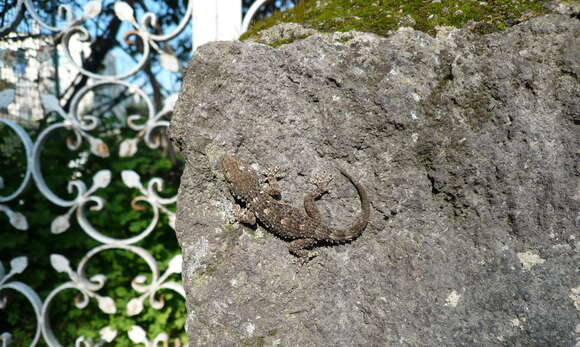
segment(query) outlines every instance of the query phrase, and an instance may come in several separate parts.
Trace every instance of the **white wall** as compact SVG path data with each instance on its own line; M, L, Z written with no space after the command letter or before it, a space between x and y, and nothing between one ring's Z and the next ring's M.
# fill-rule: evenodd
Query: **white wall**
M237 39L241 33L242 11L242 0L193 0L193 18L192 22L193 28L193 47L194 51L198 47L210 41L231 40Z

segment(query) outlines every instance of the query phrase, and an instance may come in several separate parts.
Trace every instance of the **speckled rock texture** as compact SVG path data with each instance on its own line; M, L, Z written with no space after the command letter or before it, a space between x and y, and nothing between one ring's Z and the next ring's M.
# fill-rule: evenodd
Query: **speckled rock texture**
M577 275L580 219L580 20L555 14L539 17L496 34L477 36L466 30L441 28L436 37L405 28L386 38L364 33L317 34L276 48L257 43L222 42L205 45L194 55L185 75L182 91L171 127L171 138L187 159L178 200L177 235L183 250L190 346L573 346L578 335L580 288ZM325 171L335 175L330 193L317 202L326 222L334 227L353 223L361 208L355 189L335 169L342 166L367 188L372 207L370 223L358 239L343 245L321 247L319 256L304 264L288 253L287 243L259 226L238 225L233 218L234 203L217 164L224 153L234 154L260 169L278 166L286 175L280 180L283 201L302 209L303 196L314 188L309 180Z

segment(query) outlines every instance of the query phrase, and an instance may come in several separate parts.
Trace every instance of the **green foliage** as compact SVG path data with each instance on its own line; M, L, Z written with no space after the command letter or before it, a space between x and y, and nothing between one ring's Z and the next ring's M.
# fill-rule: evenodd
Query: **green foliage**
M383 36L403 25L411 18L415 23L414 28L434 35L436 26L449 26L462 27L471 21L480 23L477 29L481 32L488 32L500 30L526 17L545 13L544 1L534 0L489 0L485 1L463 0L443 0L439 1L411 0L406 1L394 0L306 0L291 10L275 13L272 17L256 22L240 39L246 39L256 35L260 31L280 23L289 22L299 23L322 32L349 31L353 30L376 33Z
M42 171L48 186L59 196L69 198L75 196L66 191L68 182L78 178L90 188L94 176L99 170L110 169L113 177L108 187L97 190L96 194L107 202L101 211L89 210L94 204L85 206L87 218L96 230L110 237L125 238L137 235L148 226L153 217L152 208L145 203L131 204L132 200L141 195L140 191L125 186L121 178L122 170L135 170L141 177L141 182L146 188L150 178L162 177L166 185L159 195L168 197L176 194L183 162L181 158L172 159L162 154L162 149L152 150L140 142L136 156L123 158L118 156L121 140L135 137L137 133L127 128L121 128L111 120L107 120L103 126L90 134L106 142L110 152L109 158L100 158L90 153L87 161L77 160L78 168L68 167L71 160L81 158L90 152L86 139L78 151L70 151L66 146L67 138L74 137L72 132L60 128L45 144L42 155ZM79 291L68 289L58 294L52 304L50 317L56 337L65 345L72 345L77 337L82 335L95 341L99 339L98 331L107 325L119 331L113 345L120 346L132 346L126 332L135 324L147 330L150 341L162 331L186 344L186 336L183 326L185 319L185 301L176 292L165 290L158 293L166 305L160 310L154 310L146 299L143 312L135 316L127 317L126 306L130 299L141 295L130 286L136 276L146 274L147 283L151 283L151 272L145 261L133 252L121 250L108 250L99 253L88 262L85 273L87 278L97 274L105 274L108 280L99 295L113 298L118 312L110 315L101 312L94 297L86 308L78 310L73 303L82 296ZM50 264L50 254L61 254L68 258L75 272L81 258L100 243L90 238L77 223L75 213L70 217L71 226L67 231L56 235L51 233L51 223L58 216L68 212L68 208L60 207L45 199L33 182L27 191L8 205L13 211L20 212L26 216L29 226L27 231L13 229L4 213L0 213L0 260L8 271L10 259L26 254L29 264L26 270L11 280L24 282L35 290L43 300L57 286L70 280L66 274L56 272ZM8 306L0 312L0 332L9 331L13 336L15 346L29 345L34 335L36 324L32 307L21 294L10 290L1 292L8 297ZM9 127L0 125L0 176L5 180L5 187L0 189L0 195L6 195L13 191L22 180L26 167L24 148ZM162 214L152 234L136 245L148 250L155 259L161 274L167 269L168 263L179 251L174 232L169 225L167 215ZM27 131L34 140L42 130L29 127ZM179 282L181 277L174 274L168 280ZM167 206L173 211L175 206Z

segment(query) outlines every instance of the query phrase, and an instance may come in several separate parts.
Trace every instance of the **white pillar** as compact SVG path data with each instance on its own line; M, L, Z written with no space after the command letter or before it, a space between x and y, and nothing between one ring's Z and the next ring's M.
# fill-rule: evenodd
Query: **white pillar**
M241 33L242 13L242 0L193 0L192 17L192 31L193 49L194 51L200 46L208 42L223 40L236 40Z

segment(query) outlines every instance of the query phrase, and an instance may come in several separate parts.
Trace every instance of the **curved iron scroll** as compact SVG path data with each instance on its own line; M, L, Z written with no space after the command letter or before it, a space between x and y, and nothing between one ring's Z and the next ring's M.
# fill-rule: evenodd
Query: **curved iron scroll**
M32 287L13 279L28 267L27 256L10 259L8 272L0 261L0 309L8 309L9 304L2 294L10 289L24 296L35 312L37 325L31 345L35 345L42 339L50 346L61 346L53 331L49 314L55 298L65 290L75 290L80 294L74 304L77 308L84 309L92 299L103 313L110 314L117 312L117 306L113 298L98 294L106 282L108 277L103 273L86 278L85 267L97 254L109 250L121 250L131 252L143 260L149 268L149 276L139 275L132 280L131 287L138 295L128 302L125 314L131 316L141 314L145 300L155 309L162 309L165 303L157 296L159 290L171 290L184 299L185 294L181 283L170 281L170 275L181 273L181 255L176 255L162 273L158 267L157 262L147 250L135 245L154 232L160 216L164 213L169 218L170 226L174 227L175 215L171 208L177 197L163 198L157 193L163 189L163 179L155 177L145 184L137 172L128 170L122 172L121 179L128 188L137 190L142 194L132 202L146 202L152 212L152 217L147 226L135 236L119 239L97 229L90 222L85 213L88 205L92 211L101 211L106 205L106 201L94 193L108 186L113 178L109 170L102 170L93 175L90 185L79 179L68 182L68 191L73 197L61 197L48 186L41 169L41 160L45 144L52 134L64 130L72 133L74 138L66 143L69 150L78 150L83 143L88 143L90 154L100 157L110 156L106 143L91 133L102 122L99 118L88 115L80 115L79 109L83 99L101 87L125 88L145 101L147 113L146 118L136 115L127 117L127 126L137 133L134 137L124 139L120 144L119 157L135 156L140 142L150 148L159 148L160 140L152 134L169 126L166 116L172 112L178 95L167 96L163 109L156 111L153 103L143 88L134 83L128 82L128 78L142 70L150 60L151 55L157 54L162 67L169 71L178 72L182 66L177 58L162 45L182 33L192 18L193 0L188 3L185 14L179 23L168 33L152 32L159 20L154 13L147 12L137 19L132 7L127 2L117 1L114 5L114 13L118 19L129 24L131 28L123 37L131 35L140 42L141 56L128 71L106 75L89 71L83 67L71 46L74 38L88 43L93 39L85 26L87 20L97 18L102 11L102 2L98 0L87 1L79 16L68 6L59 6L57 14L63 24L58 26L48 23L42 19L31 0L17 0L12 17L0 29L0 37L11 33L27 14L41 27L58 37L69 65L93 81L74 93L68 112L63 109L58 98L52 95L41 95L41 102L45 111L57 114L60 119L41 131L33 141L21 125L0 115L0 123L9 129L22 144L26 157L26 170L16 189L8 195L0 196L0 212L6 215L13 231L29 229L28 222L25 215L10 208L7 203L17 200L26 188L33 185L53 204L66 209L64 213L54 218L50 230L54 234L66 232L71 227L70 219L74 218L87 236L100 244L86 253L74 271L65 255L51 254L50 263L55 271L67 274L69 281L56 286L43 301ZM131 342L154 346L168 343L170 337L164 332L149 340L145 328L135 325L127 333ZM81 335L75 340L75 346L97 346L114 340L118 333L115 329L105 326L98 332L102 340L95 342ZM257 0L251 7L240 26L244 32L258 10L268 0ZM0 110L14 102L15 96L13 89L0 91ZM0 331L0 346L7 346L11 340L10 333ZM4 181L0 173L0 189Z

